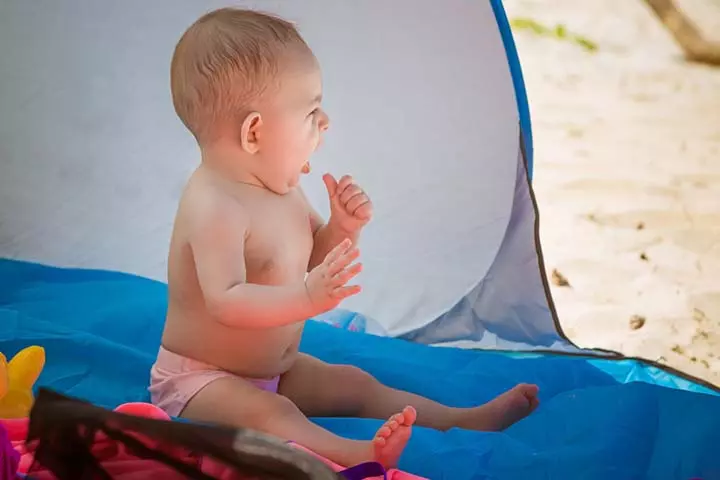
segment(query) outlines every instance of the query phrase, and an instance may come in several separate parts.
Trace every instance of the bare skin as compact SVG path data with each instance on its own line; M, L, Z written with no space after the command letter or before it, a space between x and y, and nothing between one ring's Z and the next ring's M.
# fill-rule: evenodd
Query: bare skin
M251 115L243 125L240 147L230 141L203 148L203 163L191 177L180 202L170 246L168 278L169 304L162 344L168 351L212 365L237 375L214 380L192 398L181 413L185 418L251 428L298 443L344 466L373 459L389 467L395 466L410 436L413 424L444 430L456 427L489 431L501 430L532 412L538 404L536 386L520 384L487 404L472 408L452 408L414 394L387 387L362 370L348 365L331 365L297 351L306 319L336 307L343 299L361 290L349 282L362 269L356 245L361 229L372 217L372 205L366 194L347 175L339 180L325 176L331 208L331 218L326 224L311 207L297 183L300 175L309 171L308 156L319 146L328 118L318 109L320 86L317 68L309 67L288 75L276 96L256 118ZM339 437L309 421L308 418L340 416L386 419L372 440L358 441ZM280 376L277 394L260 390L243 378L269 378ZM310 126L301 125L299 107L319 112ZM277 151L277 145L293 144L293 155ZM257 156L271 148L276 150L258 162ZM308 129L301 132L282 132L282 128ZM273 115L284 120L273 124Z

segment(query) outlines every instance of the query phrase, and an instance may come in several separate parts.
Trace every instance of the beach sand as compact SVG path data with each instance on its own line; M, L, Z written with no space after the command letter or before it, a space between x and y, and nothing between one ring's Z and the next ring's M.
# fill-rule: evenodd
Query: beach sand
M554 269L567 279L569 286L551 286L560 321L568 337L580 346L605 348L661 362L720 386L720 69L685 62L672 38L640 0L504 0L509 18L526 17L550 26L562 23L568 32L581 34L598 45L594 54L572 42L538 35L526 29L514 31L528 91L535 147L535 172L533 181L540 212L542 246L549 278ZM720 40L720 2L709 0L679 2L711 39Z

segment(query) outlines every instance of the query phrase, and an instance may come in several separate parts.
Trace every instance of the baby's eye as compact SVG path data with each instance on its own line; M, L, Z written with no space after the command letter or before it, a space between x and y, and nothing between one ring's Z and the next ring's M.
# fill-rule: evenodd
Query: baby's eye
M310 112L309 116L313 116L317 114L318 113L320 109L318 108L315 109L311 112Z

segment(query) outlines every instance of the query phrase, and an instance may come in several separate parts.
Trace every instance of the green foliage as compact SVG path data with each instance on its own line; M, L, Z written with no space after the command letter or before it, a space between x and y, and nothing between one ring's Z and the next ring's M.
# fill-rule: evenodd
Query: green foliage
M546 26L531 18L520 17L512 19L510 23L512 28L516 30L526 30L538 35L571 42L590 52L595 52L598 48L597 44L588 38L578 34L572 33L567 30L566 26L562 24L558 24L553 27Z

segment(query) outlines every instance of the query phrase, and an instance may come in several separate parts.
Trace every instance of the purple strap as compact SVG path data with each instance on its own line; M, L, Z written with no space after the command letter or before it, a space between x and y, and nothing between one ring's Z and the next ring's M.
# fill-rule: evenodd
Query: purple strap
M9 437L8 433L4 426L0 422L0 478L5 479L10 479L14 478L17 472L20 459L20 453L14 449Z
M384 467L377 462L365 462L346 469L339 472L337 472L348 480L363 480L368 478L381 476L385 480L387 480L387 473Z

